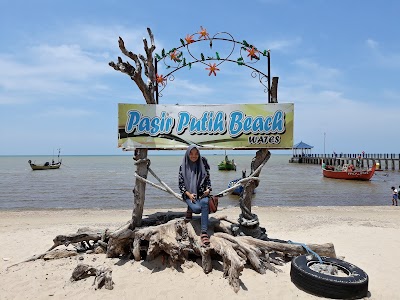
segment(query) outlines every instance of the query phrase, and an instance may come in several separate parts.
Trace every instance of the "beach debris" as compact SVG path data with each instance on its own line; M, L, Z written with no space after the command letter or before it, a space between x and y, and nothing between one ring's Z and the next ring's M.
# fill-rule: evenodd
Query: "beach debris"
M95 285L95 290L100 289L104 286L107 289L112 290L114 282L112 280L112 271L110 268L102 266L96 268L96 267L91 266L84 264L78 264L76 268L73 271L72 275L70 279L71 282L76 281L87 278L91 276L95 276L95 279L93 285Z
M44 254L42 258L43 260L47 260L65 258L75 256L79 255L78 254L76 250L70 249L54 249L56 250L49 251Z
M47 251L49 251L61 245L69 246L69 244L80 243L84 249L82 251L86 251L89 247L93 247L86 243L90 241L96 242L105 238L105 234L109 229L103 230L95 230L85 227L78 229L77 233L72 234L68 235L60 235L56 236L53 240L53 246Z
M268 270L280 272L274 265L280 265L290 257L304 254L306 250L302 246L286 243L262 240L248 236L233 236L228 227L223 224L224 216L220 218L216 217L210 218L209 231L211 244L208 248L201 247L200 234L200 219L194 219L188 223L181 218L156 226L134 229L133 234L133 246L131 250L135 261L145 260L150 261L161 255L168 255L171 266L177 268L185 264L191 254L201 258L203 271L207 274L213 270L212 257L217 257L223 261L223 273L236 293L240 288L240 276L247 262L258 273L263 274ZM335 249L332 243L325 244L309 244L308 247L320 255L336 257Z
M301 255L294 258L291 263L291 269L290 273L292 282L300 288L312 294L329 298L342 299L358 299L368 297L368 286L369 278L365 271L350 263L336 258L328 257L320 257L321 261L313 256L307 255Z

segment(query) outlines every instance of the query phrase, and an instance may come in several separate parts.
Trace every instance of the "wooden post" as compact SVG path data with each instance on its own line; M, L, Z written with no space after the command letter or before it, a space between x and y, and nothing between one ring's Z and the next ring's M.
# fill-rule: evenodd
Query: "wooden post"
M254 189L259 185L259 182L254 180L255 181L250 181L245 185L242 197L243 199L243 204L246 210L242 210L242 213L245 218L250 219L253 217L247 213L251 212L251 204L253 196ZM253 159L251 168L251 172L255 171L264 161L268 161L271 155L271 153L266 149L261 149L256 152L256 156ZM259 177L261 170L255 174L254 173L254 177Z
M143 213L144 203L145 199L146 183L139 180L140 179L135 179L135 186L133 191L134 195L134 198L131 229L135 227L140 227L141 225ZM148 169L147 158L148 150L143 148L141 149L135 149L135 154L133 158L136 162L136 173L143 178L147 179Z
M271 103L278 103L277 93L278 83L279 77L274 77L272 78L271 95Z

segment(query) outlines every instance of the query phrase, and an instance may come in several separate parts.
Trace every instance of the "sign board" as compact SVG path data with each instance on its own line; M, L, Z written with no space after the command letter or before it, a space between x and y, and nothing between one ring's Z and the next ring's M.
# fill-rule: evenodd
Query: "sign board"
M118 106L118 147L128 150L133 150L137 148L160 149L186 149L188 145L195 144L204 149L257 149L261 148L276 149L292 149L293 143L293 132L294 104L290 103L256 104L203 105L171 105L149 104L120 104Z

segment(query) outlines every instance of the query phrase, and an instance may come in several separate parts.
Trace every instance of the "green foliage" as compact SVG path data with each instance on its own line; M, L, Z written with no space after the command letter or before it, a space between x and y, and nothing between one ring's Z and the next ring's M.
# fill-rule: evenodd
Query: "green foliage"
M162 57L165 57L165 49L163 48L161 53Z
M190 61L188 65L189 67L190 70L191 68L192 63Z
M155 52L155 56L157 60L161 60L161 57L156 53Z
M220 59L220 57L218 52L216 52L216 56L219 61Z
M243 44L247 47L250 47L246 40L243 40Z
M237 64L240 66L244 65L244 61L242 57L241 57L237 59Z
M180 39L180 41L183 47L184 45L185 47L185 43L183 39Z
M204 61L205 59L205 58L203 54L202 52L201 55L201 60Z

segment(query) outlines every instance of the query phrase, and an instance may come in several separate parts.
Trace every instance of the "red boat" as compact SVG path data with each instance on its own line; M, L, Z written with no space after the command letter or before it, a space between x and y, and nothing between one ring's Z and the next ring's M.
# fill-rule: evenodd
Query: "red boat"
M346 164L342 166L341 165L339 170L338 171L338 167L331 166L327 166L323 165L322 170L323 168L323 176L329 178L341 179L356 180L362 180L367 181L371 179L371 178L374 174L376 169L376 165L374 164L371 168L367 169L357 169L352 165L348 165Z

